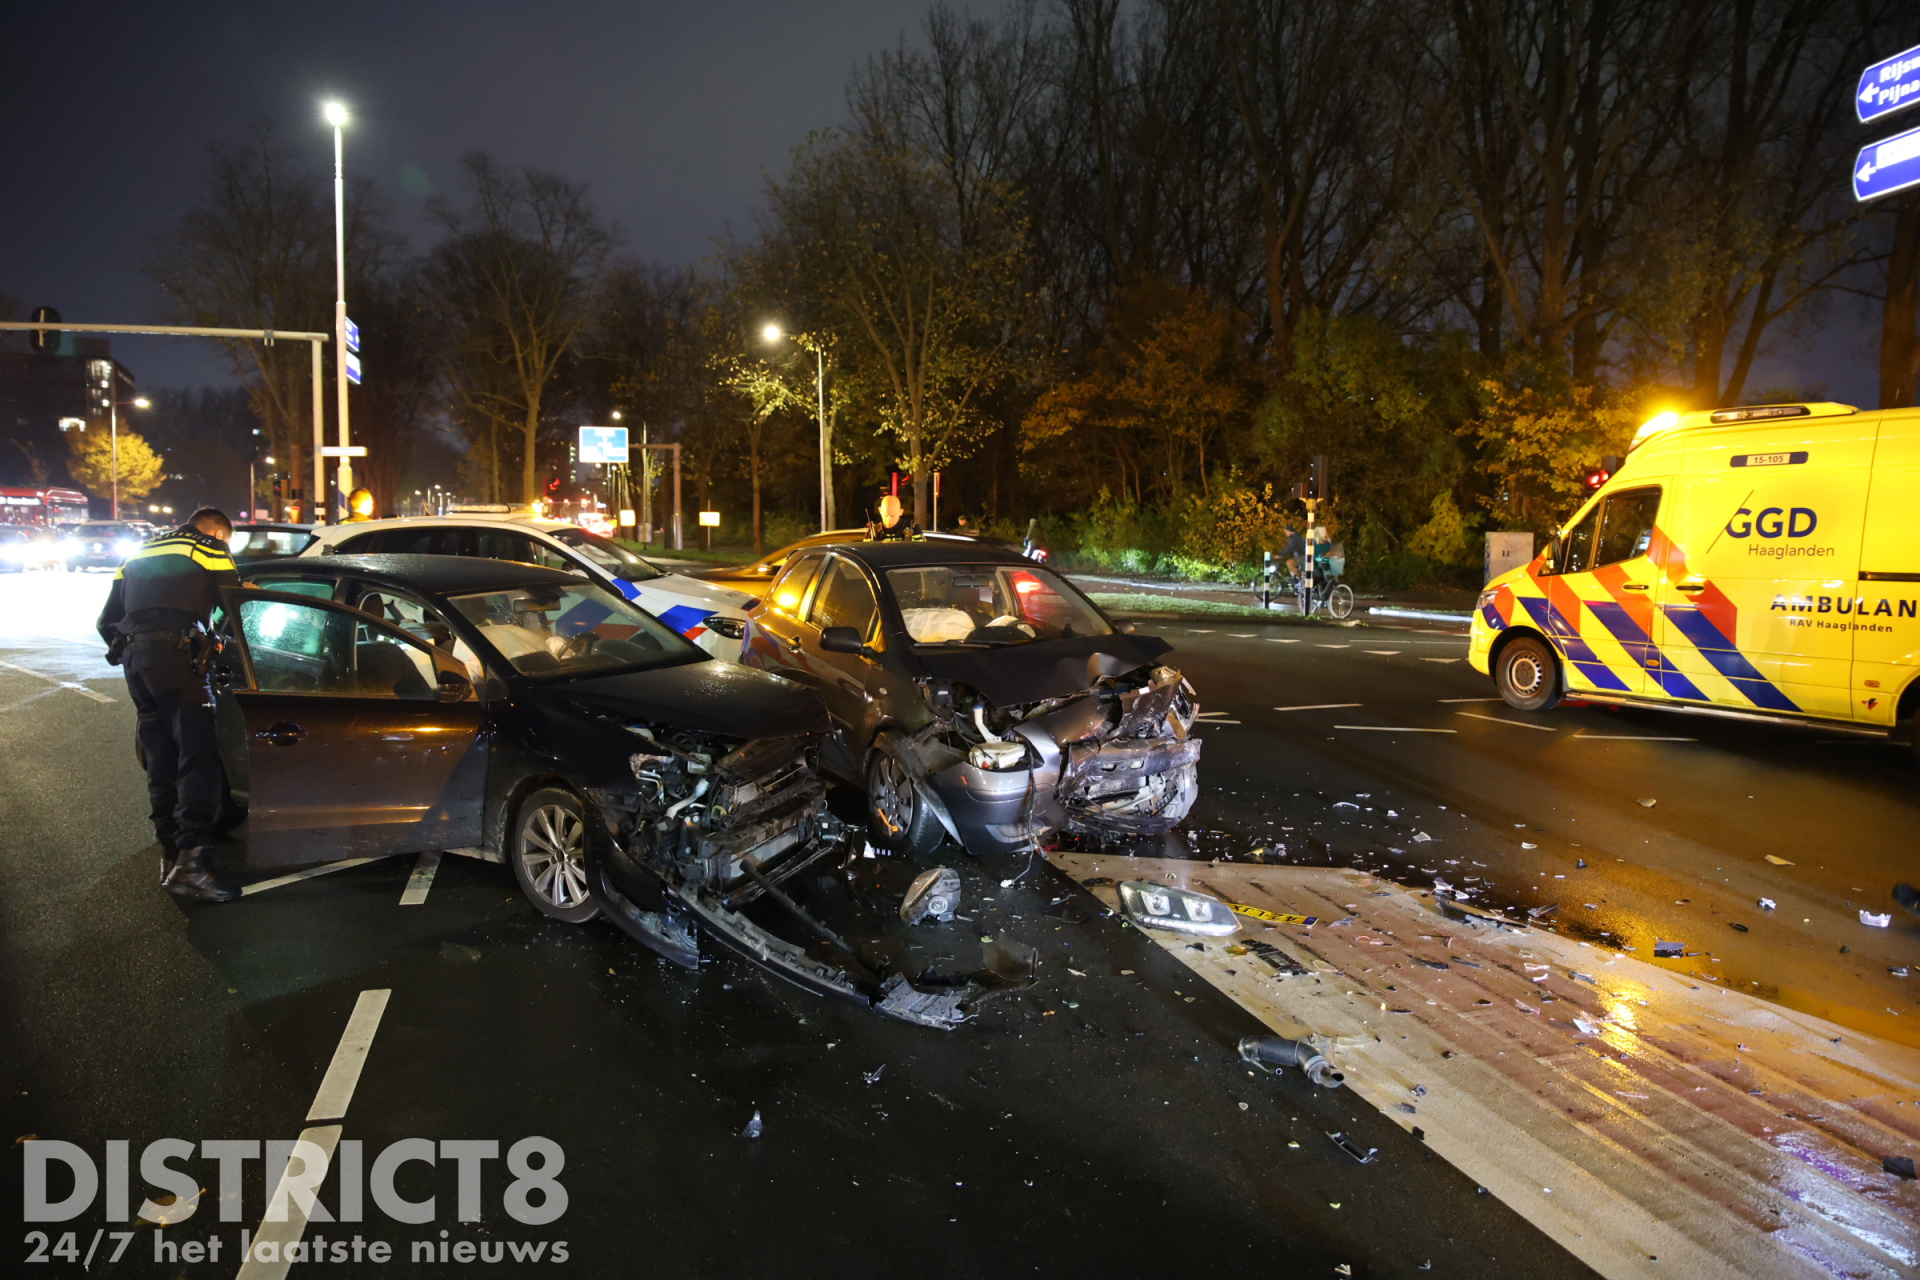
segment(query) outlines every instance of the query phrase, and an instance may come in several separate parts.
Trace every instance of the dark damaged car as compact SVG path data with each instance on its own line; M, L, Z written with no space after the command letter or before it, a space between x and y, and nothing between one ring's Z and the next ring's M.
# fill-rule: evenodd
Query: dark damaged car
M1171 647L1159 639L1126 634L1070 583L1016 553L929 543L856 543L802 550L789 561L749 624L741 662L777 674L819 692L849 752L825 757L826 765L866 788L872 840L896 850L924 856L950 837L975 854L1030 850L1062 833L1115 837L1164 833L1185 818L1197 797L1200 740L1190 735L1199 705L1182 673L1160 661Z
M530 901L547 916L579 924L603 914L668 959L696 967L703 937L816 991L857 999L914 1022L953 1026L975 988L963 978L923 990L881 961L817 944L820 924L789 891L803 870L837 867L854 854L816 766L831 733L818 699L786 682L714 658L604 586L567 573L509 562L433 556L344 556L249 565L245 587L225 592L220 630L227 643L214 669L223 748L235 799L247 809L248 864L260 868L443 849L507 863Z

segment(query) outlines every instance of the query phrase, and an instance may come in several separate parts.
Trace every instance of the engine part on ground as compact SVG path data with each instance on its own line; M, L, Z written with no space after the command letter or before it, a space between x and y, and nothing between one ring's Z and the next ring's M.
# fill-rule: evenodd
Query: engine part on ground
M1340 1087L1345 1078L1310 1042L1274 1036L1248 1036L1239 1041L1237 1048L1241 1061L1254 1068L1269 1074L1280 1075L1289 1067L1298 1066L1314 1085L1329 1088Z
M900 918L909 925L917 924L929 916L943 923L952 922L958 905L961 885L958 873L949 867L938 866L921 873L911 884L899 908Z
M1228 936L1238 931L1239 925L1227 903L1199 892L1171 885L1157 885L1146 881L1132 880L1119 883L1118 890L1121 906L1129 921L1139 926L1209 936Z

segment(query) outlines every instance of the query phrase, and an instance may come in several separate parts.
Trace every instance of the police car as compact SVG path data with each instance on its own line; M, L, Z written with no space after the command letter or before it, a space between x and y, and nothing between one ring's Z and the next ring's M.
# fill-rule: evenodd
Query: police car
M712 655L737 661L751 595L665 571L610 540L569 523L528 517L459 514L356 522L315 528L316 539L301 552L302 557L342 554L420 554L455 555L534 564L572 572L606 583Z
M1642 426L1625 461L1531 563L1493 579L1478 600L1469 658L1514 708L1538 712L1568 697L1590 702L1648 704L1777 720L1839 722L1881 733L1908 724L1920 700L1920 583L1920 410L1861 411L1843 404L1811 403L1661 414Z

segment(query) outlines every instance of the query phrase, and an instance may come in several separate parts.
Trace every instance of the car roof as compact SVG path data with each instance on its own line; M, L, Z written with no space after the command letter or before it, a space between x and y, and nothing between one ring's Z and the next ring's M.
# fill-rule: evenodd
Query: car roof
M939 542L897 541L832 544L835 549L876 569L951 564L1005 564L1039 568L1038 564L1018 552L980 543L956 544L944 541Z
M557 529L578 528L564 521L513 517L495 513L474 515L452 513L442 516L396 517L365 521L346 522L312 530L324 540L384 529L443 525L488 527L514 530L548 532Z
M250 564L243 575L249 578L281 571L302 576L336 577L346 573L374 582L425 593L439 595L537 585L582 585L583 579L573 574L522 563L461 556L394 554L351 554L320 557L287 557Z
M281 522L238 521L231 524L234 531L277 531L311 533L315 532L315 525Z

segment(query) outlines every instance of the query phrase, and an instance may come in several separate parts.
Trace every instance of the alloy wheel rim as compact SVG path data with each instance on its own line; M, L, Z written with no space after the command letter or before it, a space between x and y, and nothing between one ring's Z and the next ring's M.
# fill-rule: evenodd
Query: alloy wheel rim
M584 860L584 824L579 816L558 805L548 805L536 810L524 821L522 832L522 861L532 887L544 900L557 907L566 908L580 905L588 899Z
M872 798L876 813L893 833L903 832L906 828L905 798L903 785L904 777L900 764L890 756L883 756L876 767L876 784Z

